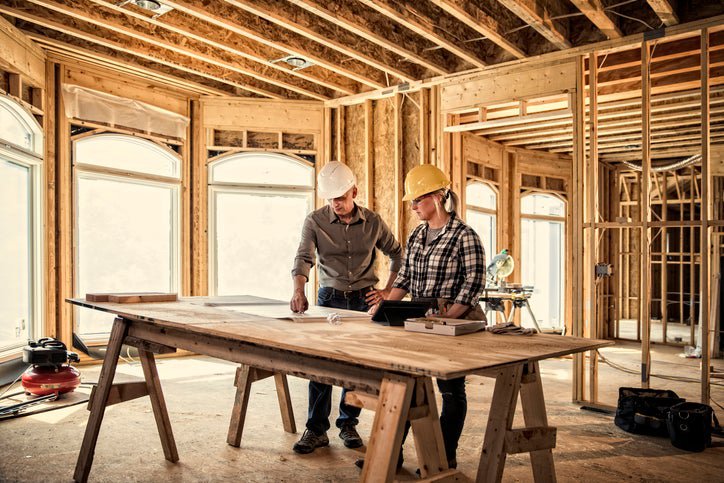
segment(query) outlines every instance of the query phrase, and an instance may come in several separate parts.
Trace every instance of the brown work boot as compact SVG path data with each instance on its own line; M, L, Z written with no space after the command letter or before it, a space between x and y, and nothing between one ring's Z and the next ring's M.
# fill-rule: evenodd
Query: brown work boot
M344 445L348 448L354 449L363 446L363 441L362 439L356 430L354 425L349 424L345 424L340 427L339 437L344 441Z
M306 429L298 442L293 446L293 450L297 453L302 454L308 454L313 452L317 448L327 446L329 445L329 440L325 432L320 435L309 429Z

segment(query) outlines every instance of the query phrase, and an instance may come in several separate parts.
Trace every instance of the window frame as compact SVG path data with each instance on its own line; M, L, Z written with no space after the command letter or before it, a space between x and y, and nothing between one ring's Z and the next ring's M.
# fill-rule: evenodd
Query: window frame
M560 325L565 328L567 325L566 321L568 314L567 303L568 305L568 280L567 273L569 268L569 264L566 255L568 248L568 225L567 221L569 213L569 207L568 200L561 194L552 191L532 190L526 190L520 193L519 202L519 208L520 218L519 229L522 236L524 219L562 223L562 232L561 263L563 266L561 272L562 279L560 284L561 290L561 306ZM523 211L523 199L534 195L554 197L563 203L563 212L562 216L530 214ZM518 261L522 264L522 237L519 246L520 257ZM521 282L522 280L522 270L521 272Z
M499 226L498 221L498 213L500 206L500 192L497 186L489 182L478 180L480 179L469 179L465 188L467 192L468 187L474 184L479 184L483 185L492 191L495 196L495 208L493 209L479 206L468 203L466 195L465 211L466 209L466 218L469 211L477 213L491 215L494 217L495 227L495 240L490 241L495 244L491 249L491 253L486 253L488 261L497 254Z
M30 218L28 222L29 231L28 236L29 244L28 248L29 258L28 284L29 302L28 306L30 319L27 323L28 331L28 338L35 338L44 333L44 316L45 304L43 294L45 286L44 261L43 250L45 241L44 230L44 211L45 203L43 191L44 174L42 168L44 164L44 133L42 127L29 111L19 103L4 96L0 96L0 103L4 104L20 123L33 134L33 151L15 144L7 140L0 138L0 156L9 163L28 169L29 174L28 183L30 205L28 211ZM0 361L10 356L15 356L26 343L25 339L22 343L10 346L0 347Z
M172 197L171 228L170 236L171 250L171 266L170 283L171 291L180 292L182 275L182 219L183 187L180 175L183 167L183 157L169 148L157 142L128 134L112 133L100 133L71 140L72 186L73 204L72 208L73 244L73 276L72 293L78 298L86 295L78 293L80 282L79 270L80 266L79 239L79 199L78 192L80 179L113 181L130 183L150 187L169 188L176 192ZM148 143L157 148L163 148L174 157L178 164L176 171L180 177L169 177L124 170L80 162L76 162L76 144L97 136L112 136L131 139L136 142L140 141ZM80 307L73 306L72 331L76 331L79 319ZM105 339L85 336L87 341L97 342ZM94 335L107 333L91 333Z
M257 156L261 154L277 156L292 160L310 169L314 174L315 164L303 158L287 153L279 153L271 151L246 151L244 152L234 152L215 157L208 162L207 172L208 178L207 188L208 198L208 246L207 250L208 264L208 283L207 289L210 296L216 296L218 292L216 217L216 195L223 193L254 194L297 194L308 198L308 213L312 212L315 208L316 187L313 174L311 186L299 185L285 185L215 181L212 173L215 165L227 162L231 162L233 157L243 162L243 158ZM312 287L316 285L316 273L313 266L307 285ZM290 274L292 268L290 262Z

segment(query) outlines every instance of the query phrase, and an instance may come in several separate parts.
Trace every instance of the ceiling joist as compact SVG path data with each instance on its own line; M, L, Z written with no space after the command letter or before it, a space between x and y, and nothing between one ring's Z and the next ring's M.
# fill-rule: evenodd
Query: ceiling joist
M572 47L569 37L565 22L563 20L553 19L551 17L561 17L566 14L560 0L553 0L549 2L545 0L497 0L528 24L559 49L566 49Z
M570 0L608 39L614 39L621 38L623 34L615 22L607 13L601 0Z

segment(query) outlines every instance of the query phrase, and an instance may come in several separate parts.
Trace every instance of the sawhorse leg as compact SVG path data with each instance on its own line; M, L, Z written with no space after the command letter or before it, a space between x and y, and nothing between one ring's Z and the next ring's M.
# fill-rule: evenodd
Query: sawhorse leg
M237 368L235 383L237 388L227 439L228 444L236 447L240 446L248 403L251 386L253 382L273 376L274 377L284 430L290 433L296 433L296 428L286 375L281 373L276 373L244 365Z
M97 386L93 388L88 406L90 414L74 475L74 481L86 482L91 468L98 435L106 407L111 405L149 395L165 457L168 461L175 462L179 459L155 363L154 353L168 353L175 352L174 348L155 343L151 343L127 336L129 322L119 317L114 322ZM145 381L113 384L119 355L124 342L138 349L144 374Z
M361 481L393 481L402 441L406 421L410 421L414 439L422 480L426 482L436 482L457 481L460 474L457 470L448 470L447 462L432 383L429 377L411 378L389 375L382 380L379 397L373 395L357 392L348 392L345 400L347 404L376 412L373 427L366 453Z
M530 452L534 479L538 483L556 481L554 464L551 449L555 447L556 429L548 426L541 380L537 362L500 369L497 373L495 387L476 480L480 482L501 482L507 454ZM522 429L512 429L513 422L519 393L520 393L526 427Z
M92 409L86 427L74 474L74 481L81 483L86 483L93 461L94 453L108 398L113 382L122 345L128 331L128 322L119 317L115 319L110 336L109 342L99 378L99 382L92 400Z

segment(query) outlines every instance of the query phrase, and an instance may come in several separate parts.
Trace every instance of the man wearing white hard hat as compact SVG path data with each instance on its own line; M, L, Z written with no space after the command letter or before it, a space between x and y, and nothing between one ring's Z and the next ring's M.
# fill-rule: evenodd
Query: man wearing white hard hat
M377 304L388 295L402 262L402 249L390 230L378 214L358 205L354 201L357 195L356 178L349 167L337 161L333 161L326 164L318 174L318 197L328 200L327 205L309 214L305 220L300 243L292 272L294 283L294 293L290 303L293 312L305 312L308 308L308 301L305 295L304 288L316 259L320 286L316 305L367 312L370 305ZM307 427L302 437L294 446L294 452L305 454L330 443L326 433L330 426L331 400L332 386L310 381ZM344 404L346 388L342 393L336 425L340 430L340 437L348 449L362 446L363 442L356 430L360 409ZM374 289L379 281L374 272L374 265L377 255L376 248L390 258L390 274L386 286L381 289Z

